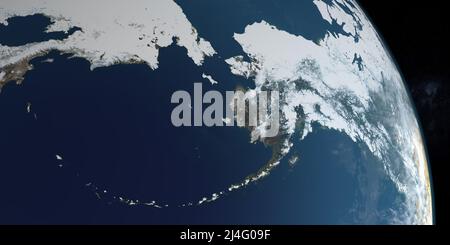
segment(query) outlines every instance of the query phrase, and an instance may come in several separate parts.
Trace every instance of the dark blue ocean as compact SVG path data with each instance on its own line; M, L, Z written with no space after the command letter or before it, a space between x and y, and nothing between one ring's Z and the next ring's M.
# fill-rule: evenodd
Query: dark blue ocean
M171 112L175 105L170 103L172 92L179 90L192 91L194 82L203 82L203 90L233 90L237 86L252 87L251 81L232 75L223 59L244 53L232 38L233 32L242 32L246 25L263 19L280 28L315 41L326 35L326 31L339 32L341 28L329 24L323 20L312 4L300 4L296 1L177 1L202 37L211 42L220 55L206 60L203 67L198 67L187 57L185 49L174 45L160 50L159 69L154 71L144 64L118 65L90 70L90 62L54 51L47 55L33 60L34 69L28 72L22 85L10 83L4 87L0 96L0 126L2 133L0 139L0 224L200 224L204 223L269 224L334 224L355 222L355 215L351 210L372 202L363 198L361 193L382 188L387 193L395 193L391 185L381 184L387 181L380 176L374 160L343 134L318 127L302 142L296 142L292 152L301 156L298 164L291 168L287 162L288 156L270 176L244 189L225 196L218 201L197 207L176 208L171 205L193 200L197 201L202 197L219 191L255 172L271 158L272 150L260 143L250 144L249 132L245 129L233 127L203 127L175 128L170 121ZM0 27L0 44L18 46L30 42L66 38L65 34L42 34L50 21L40 15L18 18L7 27ZM110 200L111 195L146 201L159 200L172 206L164 209L145 207L130 207ZM101 190L109 190L103 199L98 198L87 183L93 183ZM220 83L213 86L201 77L202 73L211 74ZM378 204L384 206L393 202L388 195ZM369 212L361 214L369 222L371 218ZM31 104L31 114L26 111L27 103ZM56 160L56 155L63 156L63 161ZM361 172L366 179L361 182ZM50 58L52 63L44 62Z
M27 43L40 42L51 40L62 40L73 34L73 33L82 29L75 27L69 29L67 33L63 32L46 32L47 27L53 22L47 17L39 14L29 16L20 16L9 18L7 26L0 25L0 44L8 46L19 46L27 44Z

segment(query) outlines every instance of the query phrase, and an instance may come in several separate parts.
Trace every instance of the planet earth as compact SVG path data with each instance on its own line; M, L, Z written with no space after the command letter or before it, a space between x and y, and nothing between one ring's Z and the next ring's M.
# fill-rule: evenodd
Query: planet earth
M0 6L0 155L0 223L5 224L434 224L433 201L430 170L420 124L400 72L383 39L355 0L198 0L194 1L162 0L111 1L3 0ZM266 90L279 91L280 126L276 137L266 137L264 127L174 126L170 116L176 106L170 99L176 91L194 92L194 83L201 83L203 91L241 91L247 95L256 95ZM236 121L232 116L221 121Z

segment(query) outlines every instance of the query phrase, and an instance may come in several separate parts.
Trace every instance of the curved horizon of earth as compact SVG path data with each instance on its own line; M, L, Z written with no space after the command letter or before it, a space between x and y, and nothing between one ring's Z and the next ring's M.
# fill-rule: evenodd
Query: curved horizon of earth
M14 90L10 82L21 84L28 95L25 111L37 121L43 121L48 130L57 132L49 146L56 147L54 155L58 165L69 164L85 187L93 191L97 198L111 205L118 203L125 206L150 207L163 210L194 208L197 214L212 212L220 207L230 213L239 207L239 200L231 196L254 195L248 191L258 185L271 192L269 200L260 206L275 223L433 224L432 193L426 151L417 117L397 66L376 30L358 4L352 0L308 1L230 1L226 2L198 1L191 3L164 0L140 1L130 4L118 1L100 1L95 7L88 1L78 1L76 7L61 1L19 1L7 0L0 9L0 33L19 17L43 18L45 36L24 41L0 43L0 97ZM203 81L206 88L223 91L236 90L243 86L248 97L266 90L280 90L281 133L275 138L266 138L262 127L223 129L175 129L170 127L170 95L173 91L192 88L192 82ZM267 209L276 203L287 206L288 197L276 195L276 187L292 180L306 161L315 162L311 152L324 155L320 162L330 169L309 169L323 178L342 182L342 187L334 197L332 189L317 187L320 192L303 196L321 204L321 210L330 209L319 194L343 204L326 217L296 217L293 221L285 215L269 214ZM196 220L184 211L175 211L183 220L204 223L235 222L227 216L210 220ZM268 223L271 219L253 215L236 220L240 223ZM335 166L323 162L336 161L343 175L326 177ZM285 183L269 185L276 176L287 179ZM296 173L289 177L280 177L281 170ZM93 126L81 119L87 116L94 118ZM327 135L321 131L331 131L346 137ZM156 214L152 211L148 219L169 215ZM317 151L321 143L329 154ZM297 200L293 203L306 202L305 207L314 208L305 200ZM131 127L127 118L138 119ZM178 223L176 218L168 218L169 222ZM74 96L86 96L84 102ZM294 183L291 191L301 187ZM127 133L120 132L119 128L127 128ZM109 164L115 167L105 171Z

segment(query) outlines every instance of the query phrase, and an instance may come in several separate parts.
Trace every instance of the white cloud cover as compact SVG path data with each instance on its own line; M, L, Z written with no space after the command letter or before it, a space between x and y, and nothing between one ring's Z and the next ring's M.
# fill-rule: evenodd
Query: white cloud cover
M390 178L396 185L399 192L405 195L403 211L394 214L391 218L393 223L417 224L431 224L433 221L431 192L428 173L428 164L418 123L412 106L401 77L393 61L376 31L363 12L354 1L334 1L330 4L318 0L314 2L325 20L331 24L333 20L343 27L344 34L328 35L317 43L281 30L265 21L249 24L243 33L236 33L234 37L252 61L246 62L239 55L226 60L233 74L255 79L256 91L261 90L262 86L283 87L285 105L281 108L286 122L283 127L291 135L297 130L296 125L299 116L296 110L299 106L303 109L305 126L301 139L305 138L314 129L310 126L315 122L325 127L343 132L356 142L363 142L376 157L383 163L383 167ZM368 115L375 111L382 111L390 116L386 118L370 119ZM393 159L392 150L402 158L400 162ZM296 87L300 80L306 87L300 90ZM344 7L348 8L352 14L346 14ZM285 153L289 152L289 145L286 145ZM355 62L355 58L359 58L361 62Z

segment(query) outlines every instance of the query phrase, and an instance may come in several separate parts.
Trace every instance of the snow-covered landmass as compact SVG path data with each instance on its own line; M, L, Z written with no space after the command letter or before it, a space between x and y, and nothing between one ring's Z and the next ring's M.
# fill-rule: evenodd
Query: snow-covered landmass
M217 82L211 75L207 75L203 73L202 76L202 78L207 79L212 85L217 84L218 84L218 80Z
M305 138L313 129L311 125L316 122L325 127L345 133L355 142L362 143L384 164L385 171L405 197L404 212L392 214L393 223L420 224L432 224L432 200L428 172L428 164L418 124L401 76L376 31L358 5L352 1L335 0L328 4L323 1L315 0L314 2L325 20L343 25L344 34L329 35L317 44L302 37L291 34L263 21L248 25L243 33L234 35L235 39L241 46L252 62L245 62L241 56L229 58L227 62L234 74L254 79L257 91L264 87L279 89L284 99L281 110L286 122L283 127L290 136L296 131L297 120L302 119L305 123L301 138ZM291 138L286 141L285 153L289 152L289 145L296 140ZM296 108L301 108L304 113L297 113ZM346 13L343 8L348 8L351 14ZM396 161L395 155L400 156L400 161ZM247 178L242 184L252 180ZM266 173L273 168L267 167Z
M106 66L117 63L134 63L139 62L146 63L153 69L158 68L158 59L159 49L170 46L174 41L178 45L187 49L187 54L196 65L201 65L205 56L213 56L215 51L209 42L198 36L196 29L192 26L181 9L173 0L135 0L131 5L128 1L114 0L100 0L96 1L80 0L73 4L69 4L65 1L57 0L3 0L0 9L0 24L8 25L8 18L16 16L26 16L36 14L42 14L48 17L54 22L46 31L67 31L72 27L79 27L83 31L78 31L64 40L59 41L53 40L37 43L32 43L18 47L0 46L0 68L9 65L14 64L28 57L51 50L59 50L63 52L72 53L76 56L84 58L90 61L92 69L97 67Z

